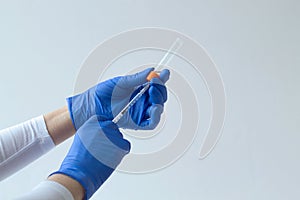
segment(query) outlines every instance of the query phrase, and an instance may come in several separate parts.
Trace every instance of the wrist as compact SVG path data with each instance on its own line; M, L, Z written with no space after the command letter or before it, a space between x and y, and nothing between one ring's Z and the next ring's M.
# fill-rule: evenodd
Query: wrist
M62 143L62 142L75 134L75 129L71 120L69 112L66 106L65 107L44 115L44 118L47 129L55 145Z

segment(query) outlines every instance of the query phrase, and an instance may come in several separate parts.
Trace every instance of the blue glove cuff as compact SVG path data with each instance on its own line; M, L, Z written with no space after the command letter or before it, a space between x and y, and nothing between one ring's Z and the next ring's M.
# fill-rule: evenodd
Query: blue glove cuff
M73 114L72 109L72 97L70 97L66 99L69 113L71 119L74 127L75 127L75 123Z
M95 115L95 98L94 98L96 87L93 87L81 94L76 95L72 97L70 97L66 99L68 105L68 109L75 129L78 130L91 116Z

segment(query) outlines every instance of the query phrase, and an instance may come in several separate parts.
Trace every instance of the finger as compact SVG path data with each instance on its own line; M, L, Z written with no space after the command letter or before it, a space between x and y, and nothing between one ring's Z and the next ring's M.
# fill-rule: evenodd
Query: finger
M123 135L119 130L117 125L111 121L98 121L100 127L101 133L103 133L108 140L117 147L120 148L125 151L126 154L129 153L129 152L131 148L130 142L123 138ZM99 120L99 115L98 118Z
M150 114L149 112L150 117L149 119L142 122L141 125L141 130L152 130L156 128L160 121L162 112L163 112L163 106L159 104L154 104L156 105L152 105L150 109Z
M155 69L153 68L147 68L149 69L145 69L145 70L132 75L123 76L119 81L118 84L119 85L126 88L132 88L143 84L147 82L147 79L146 79L149 73Z
M160 84L160 80L158 78L156 82L156 80L153 80L149 89L149 102L153 104L161 104L161 105L167 101L167 91L166 87L162 84Z
M120 148L125 151L126 155L127 154L130 152L131 146L130 142L128 140L124 139L119 139L114 143L118 143L116 145Z
M160 76L160 80L164 83L166 83L169 79L170 75L170 71L167 69L165 69L161 71Z

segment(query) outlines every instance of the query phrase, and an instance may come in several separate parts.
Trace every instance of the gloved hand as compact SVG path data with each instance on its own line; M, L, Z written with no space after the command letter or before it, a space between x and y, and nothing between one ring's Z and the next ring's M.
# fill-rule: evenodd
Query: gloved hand
M134 96L141 88L141 85L147 82L146 78L153 69L153 67L132 75L124 76L113 78L98 84L83 93L67 99L69 111L75 128L76 130L93 115L100 115L105 117L105 120L112 120ZM150 81L150 88L120 120L117 124L120 128L124 128L145 130L154 129L160 121L160 117L163 110L163 106L167 99L167 91L164 84L169 78L170 70L163 70L160 74L160 78L155 78Z
M85 199L89 199L108 178L113 172L119 164L124 156L130 152L130 143L125 139L123 137L117 126L112 121L100 121L104 118L100 116L93 116L76 132L73 143L67 155L63 161L59 170L51 174L50 176L54 174L64 174L78 181L82 185L85 190Z

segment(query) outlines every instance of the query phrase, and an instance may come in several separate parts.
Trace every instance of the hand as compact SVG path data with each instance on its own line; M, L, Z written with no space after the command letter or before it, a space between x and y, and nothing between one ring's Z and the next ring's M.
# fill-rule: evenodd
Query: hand
M102 121L104 117L98 116L93 116L77 131L72 145L59 170L51 174L50 176L57 174L63 174L79 182L83 187L85 191L85 199L89 199L97 190L109 177L120 163L124 156L130 152L130 143L126 140L123 137L117 126L112 121Z
M75 128L76 130L93 115L100 115L106 118L104 120L111 120L116 116L141 88L141 85L147 82L146 78L153 69L152 67L141 72L131 75L113 78L98 84L83 93L67 99L69 111ZM145 130L154 129L160 121L160 117L163 110L163 106L167 99L167 91L164 84L169 78L170 70L163 70L160 74L160 78L155 78L150 81L150 88L120 120L117 124L120 128L124 128Z

